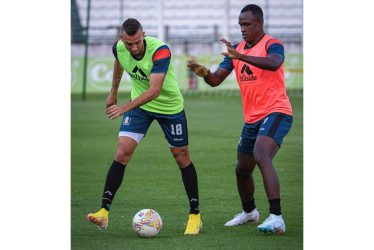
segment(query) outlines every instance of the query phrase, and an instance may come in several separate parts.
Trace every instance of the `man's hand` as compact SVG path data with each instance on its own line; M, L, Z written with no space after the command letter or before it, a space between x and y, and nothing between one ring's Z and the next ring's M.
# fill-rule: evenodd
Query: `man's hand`
M210 70L203 66L193 61L191 61L187 63L187 68L188 66L189 70L193 72L197 75L201 77L205 77L209 75L210 75Z
M116 95L111 93L108 97L106 103L106 107L105 107L106 109L111 106L114 105L118 104L117 103L117 97Z
M220 54L228 57L232 59L239 59L241 54L234 49L231 44L231 43L226 40L227 39L222 38L220 41L226 45L227 47L228 52L223 52Z
M119 116L123 115L125 112L125 105L118 105L114 104L107 108L106 109L106 114L108 114L108 118L112 119L112 120L118 117Z

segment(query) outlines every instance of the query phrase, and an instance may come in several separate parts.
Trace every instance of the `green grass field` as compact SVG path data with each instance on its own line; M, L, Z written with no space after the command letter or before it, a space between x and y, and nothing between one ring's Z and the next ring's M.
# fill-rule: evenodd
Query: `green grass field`
M282 147L274 159L274 163L281 185L282 212L286 225L286 235L273 235L259 233L256 229L257 223L234 227L224 227L225 222L241 211L241 206L235 180L236 148L243 124L242 104L240 97L204 96L185 96L185 109L188 121L190 153L198 174L201 212L203 227L198 235L184 235L189 209L188 200L184 190L180 172L171 154L166 140L157 122L153 123L146 136L140 143L126 169L123 183L117 193L110 211L109 226L106 232L87 222L86 215L91 212L96 212L100 207L102 193L107 172L116 152L118 131L121 122L119 118L113 121L107 118L105 112L106 95L88 95L85 101L80 101L80 95L72 95L71 100L71 249L303 249L303 99L299 97L290 98L294 111L294 122L291 130L284 140ZM162 230L156 238L147 239L139 238L132 229L132 219L136 212L144 208L154 208L161 216L163 220ZM256 185L255 201L260 214L260 223L269 216L268 205L260 171L256 168L254 174ZM119 104L129 100L129 94L119 93Z

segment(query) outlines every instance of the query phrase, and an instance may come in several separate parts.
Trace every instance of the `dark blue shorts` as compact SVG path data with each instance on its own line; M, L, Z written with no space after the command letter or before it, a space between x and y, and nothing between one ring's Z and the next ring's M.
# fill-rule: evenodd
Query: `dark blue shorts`
M281 146L283 139L288 133L292 125L293 120L292 116L281 113L275 112L277 113L272 113L267 116L259 121L251 124L247 123L244 125L239 142L237 150L242 153L249 154L253 154L255 143L258 135L264 135L272 138Z
M188 138L187 121L184 110L179 113L170 115L151 112L141 109L139 107L124 114L122 122L120 129L120 136L123 135L132 137L139 142L142 137L146 134L153 120L157 120L161 127L169 144L169 146L174 147L179 147L188 145ZM144 135L139 139L137 140L138 135Z

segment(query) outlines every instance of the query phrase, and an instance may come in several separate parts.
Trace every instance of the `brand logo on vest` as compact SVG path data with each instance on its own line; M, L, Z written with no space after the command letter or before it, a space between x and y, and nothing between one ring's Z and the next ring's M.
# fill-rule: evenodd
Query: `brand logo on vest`
M250 68L247 64L244 64L242 68L240 73L242 74L239 77L240 81L255 81L257 80L257 76L254 76L253 73ZM247 74L246 76L244 73L244 72Z
M132 73L134 73L134 74L129 73L129 75L133 78L137 80L145 81L149 82L149 80L147 76L143 71L142 69L141 69L136 66L135 66L133 70L132 69ZM140 76L137 74L136 73L139 72L141 76Z

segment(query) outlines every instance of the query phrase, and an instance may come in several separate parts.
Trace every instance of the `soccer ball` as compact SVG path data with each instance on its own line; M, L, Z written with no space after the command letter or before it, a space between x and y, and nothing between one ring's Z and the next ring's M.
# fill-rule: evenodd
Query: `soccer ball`
M162 226L162 219L158 213L155 210L151 209L143 209L136 213L136 214L133 219L132 226L137 235L144 238L154 237L158 235L161 230Z

